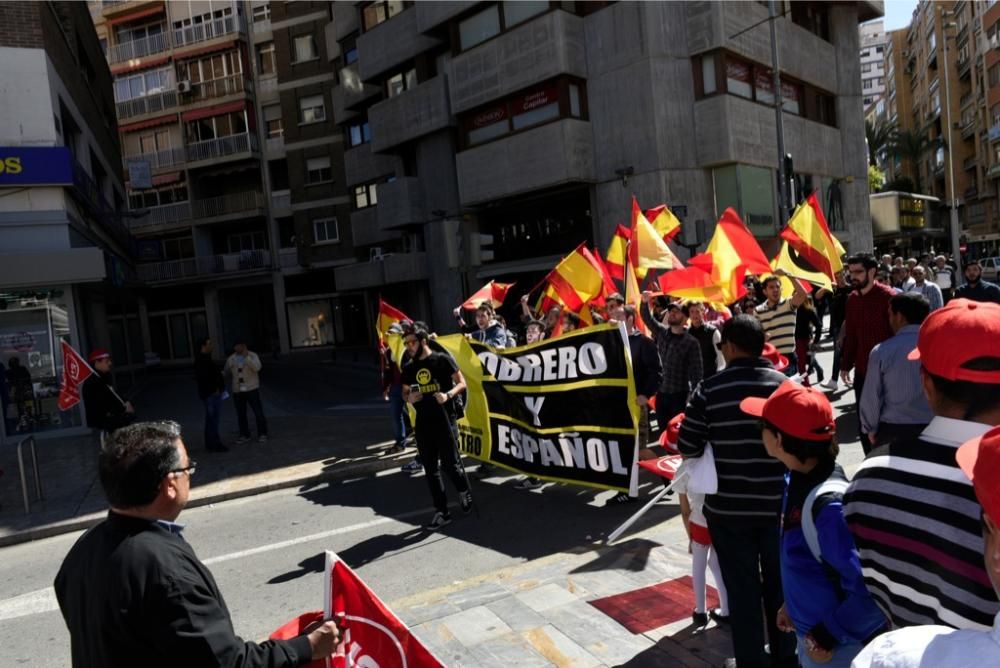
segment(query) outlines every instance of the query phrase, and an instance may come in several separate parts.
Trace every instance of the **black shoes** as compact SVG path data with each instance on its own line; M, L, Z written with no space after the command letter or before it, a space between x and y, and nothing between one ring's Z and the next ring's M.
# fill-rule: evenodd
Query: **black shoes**
M716 608L708 611L707 613L694 611L691 618L694 625L698 627L705 627L708 623L709 619L713 620L718 624L728 624L730 619L729 615L722 615L720 609Z

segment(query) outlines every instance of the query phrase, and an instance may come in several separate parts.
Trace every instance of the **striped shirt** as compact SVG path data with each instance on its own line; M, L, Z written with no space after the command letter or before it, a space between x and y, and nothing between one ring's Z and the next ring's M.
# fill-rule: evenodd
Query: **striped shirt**
M768 301L756 307L755 313L767 337L767 341L776 347L782 355L794 355L795 351L796 308L785 298L772 307Z
M704 512L709 522L776 527L779 519L784 488L785 467L767 454L763 444L758 419L743 412L738 405L745 397L769 397L786 378L766 360L759 358L744 358L731 361L728 367L702 382L695 390L686 408L678 439L678 450L686 457L698 457L703 454L706 443L712 443L719 485L717 494L706 496Z
M844 498L844 515L854 535L868 589L895 627L936 624L963 629L989 630L1000 606L983 563L984 543L981 527L981 507L976 499L972 485L955 463L956 448L967 440L988 431L989 425L939 417L935 417L916 441L898 441L873 451L859 468Z

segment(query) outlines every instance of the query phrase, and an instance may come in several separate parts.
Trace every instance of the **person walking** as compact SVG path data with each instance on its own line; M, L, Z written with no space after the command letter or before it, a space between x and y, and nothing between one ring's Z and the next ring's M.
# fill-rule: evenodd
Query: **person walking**
M416 417L414 428L417 447L436 512L424 529L435 531L451 523L441 469L447 474L458 493L461 509L467 514L472 508L471 490L458 452L455 398L466 389L465 381L452 356L443 353L432 352L428 344L428 331L420 327L405 333L403 338L409 357L402 369L403 395L405 400L414 406Z
M712 545L716 549L729 601L734 659L727 660L727 667L752 668L795 666L795 635L778 630L776 619L783 602L779 557L779 522L784 485L785 466L767 455L758 421L740 410L740 402L748 397L768 398L787 378L762 356L766 339L760 322L752 315L740 314L725 322L721 331L721 346L727 367L697 386L687 406L678 439L678 449L685 458L703 457L708 442L713 447L718 479L718 493L706 496L704 510ZM770 644L770 656L765 651L765 643Z
M225 452L229 449L223 445L219 432L220 413L225 390L225 383L220 369L212 359L214 344L210 338L206 338L201 341L200 350L195 359L195 373L199 396L205 408L204 443L207 450L217 452Z
M663 323L652 316L649 305L652 293L643 291L640 315L649 330L653 332L661 366L661 380L656 396L656 414L659 432L662 432L673 417L682 412L692 391L702 379L703 373L701 350L697 340L684 329L686 318L679 303L668 302Z
M54 582L57 602L70 634L73 668L123 668L133 666L229 666L281 668L301 665L330 656L339 644L339 631L334 621L326 621L309 633L289 640L247 642L235 634L230 615L214 577L183 536L183 525L175 523L188 501L196 463L189 458L178 424L171 422L141 422L114 431L99 455L100 481L110 506L107 517L77 540L64 559Z
M259 391L260 384L259 373L262 367L258 354L249 350L245 342L241 339L234 345L234 351L226 361L225 370L231 379L231 391L237 413L239 430L238 445L249 442L251 437L247 414L247 405L252 409L255 417L258 438L258 442L263 443L268 440L268 430Z
M688 332L699 342L702 358L703 379L708 378L724 367L725 363L718 346L721 341L721 336L719 330L716 326L706 322L706 303L699 301L691 300L684 303L682 308L689 321Z
M920 265L915 265L911 271L911 275L914 280L914 284L903 292L921 294L928 302L931 311L941 308L944 304L942 292L939 286L932 282L926 280L927 277L925 268Z
M966 263L963 271L966 282L955 291L955 297L984 302L1000 303L1000 286L993 283L982 280L982 269L978 260L971 260Z
M817 383L822 383L824 379L823 370L816 361L812 353L811 348L819 346L822 334L822 322L813 306L812 300L808 297L796 311L795 332L795 346L797 374L803 384L809 386L808 376L814 368L817 373Z
M135 410L131 402L122 400L113 389L111 371L113 364L111 355L106 349L98 348L90 352L88 360L96 373L87 378L83 385L82 396L88 426L99 431L105 436L115 430L131 423L135 417Z

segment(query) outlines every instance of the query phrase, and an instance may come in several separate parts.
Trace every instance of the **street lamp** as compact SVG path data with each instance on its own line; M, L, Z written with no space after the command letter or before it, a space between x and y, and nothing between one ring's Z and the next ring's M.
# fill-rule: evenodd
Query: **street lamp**
M960 236L960 229L955 192L955 177L953 155L953 144L952 137L953 127L951 117L948 47L948 36L945 31L950 27L955 27L956 23L946 23L943 17L953 15L952 11L940 10L942 21L943 66L945 77L945 94L947 133L947 145L949 169L950 193L950 232L953 260L961 267Z

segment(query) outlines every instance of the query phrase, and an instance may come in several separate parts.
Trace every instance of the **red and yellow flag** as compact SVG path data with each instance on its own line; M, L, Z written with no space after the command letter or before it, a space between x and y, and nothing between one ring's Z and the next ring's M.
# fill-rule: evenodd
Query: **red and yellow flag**
M667 243L680 231L680 222L666 205L662 204L645 212L645 216L654 228L659 236Z
M628 243L631 237L631 232L629 228L619 224L616 229L608 248L605 262L612 277L618 280L624 280L625 267L627 260L626 256Z
M499 308L503 303L509 291L516 283L501 283L491 280L462 303L461 308L468 310L473 310L479 307L483 303L488 301L494 309Z
M814 192L807 198L806 202L798 207L788 222L787 226L780 234L781 238L786 240L793 250L813 268L827 275L831 281L836 281L836 273L842 270L843 264L841 259L845 252L844 248L830 231L821 208Z
M629 258L640 280L644 278L649 268L672 269L679 266L679 262L662 238L642 213L634 196L632 202L632 216L631 239L629 247Z
M375 327L380 346L384 345L385 338L389 329L393 324L403 320L411 320L408 316L398 309L383 301L380 296L379 301L379 308Z
M582 242L575 250L564 258L548 275L545 280L548 284L542 299L542 311L548 310L552 305L559 304L590 322L589 309L586 308L590 301L601 296L605 285L604 276L596 260Z

